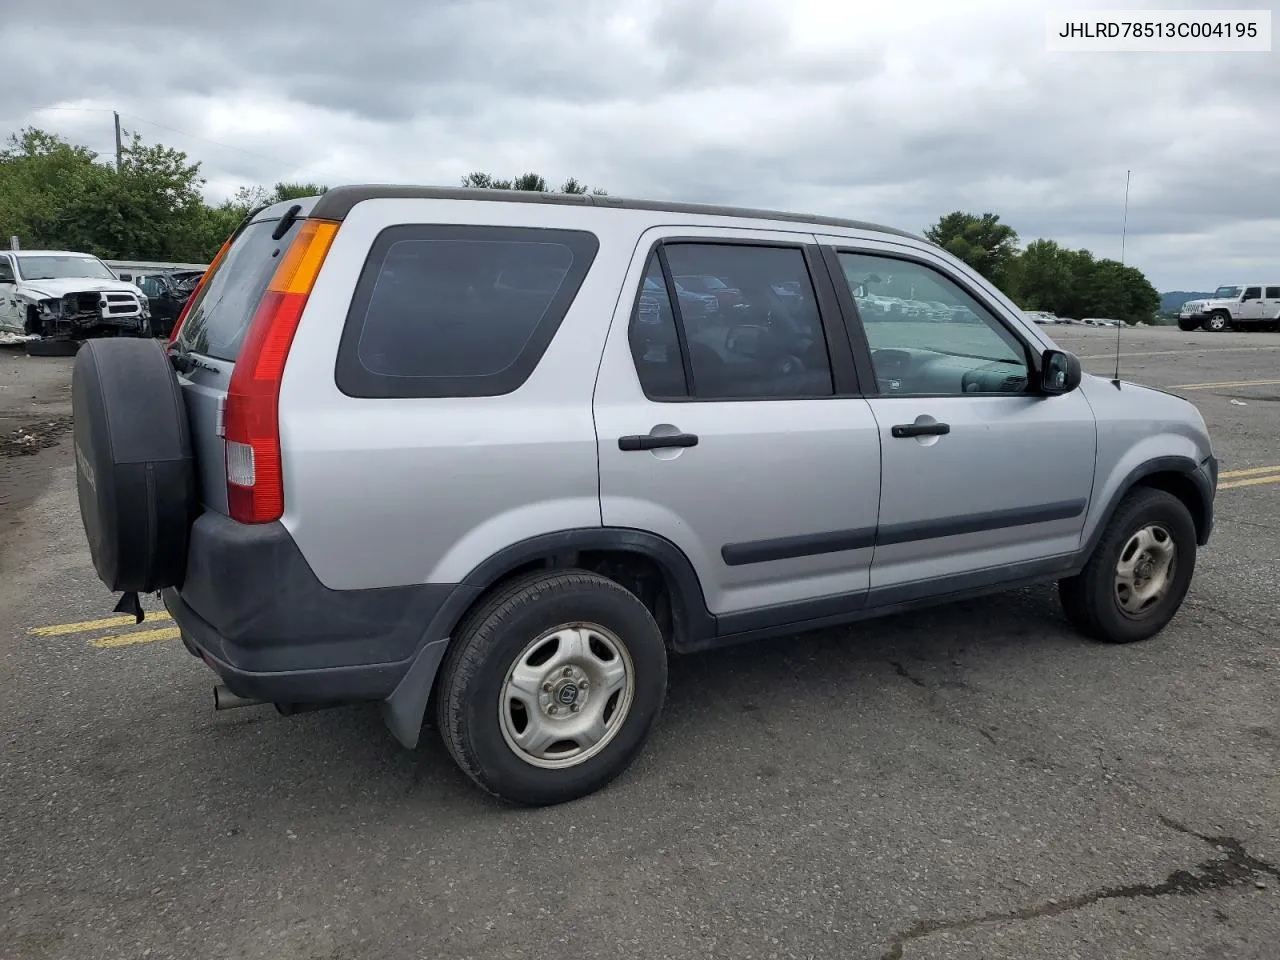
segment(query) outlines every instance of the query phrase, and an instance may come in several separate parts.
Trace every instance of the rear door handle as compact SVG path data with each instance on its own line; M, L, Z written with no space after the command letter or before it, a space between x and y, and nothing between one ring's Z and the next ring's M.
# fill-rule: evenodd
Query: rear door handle
M641 435L623 436L618 439L619 449L623 451L639 451L663 448L684 448L696 446L699 441L698 435L682 433L671 435Z
M891 435L896 438L905 438L935 435L947 435L950 431L950 424L938 422L934 423L914 423L891 426Z

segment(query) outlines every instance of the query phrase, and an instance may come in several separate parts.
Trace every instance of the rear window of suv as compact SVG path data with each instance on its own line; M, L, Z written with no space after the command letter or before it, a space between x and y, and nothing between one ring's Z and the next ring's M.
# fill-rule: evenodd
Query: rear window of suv
M553 229L431 225L403 225L387 228L375 239L355 291L338 351L336 385L347 395L365 398L397 398L500 395L518 389L537 365L576 296L598 249L598 239L589 232Z
M238 355L249 324L279 262L281 254L288 246L302 221L300 216L278 240L271 236L279 223L278 218L251 222L233 241L222 259L211 272L205 285L180 328L176 343L182 349L220 359L234 362Z

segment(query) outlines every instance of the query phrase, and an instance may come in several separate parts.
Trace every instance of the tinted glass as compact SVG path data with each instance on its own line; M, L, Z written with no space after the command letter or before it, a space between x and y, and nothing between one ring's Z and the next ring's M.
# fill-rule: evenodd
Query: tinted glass
M871 358L881 393L939 395L1024 391L1029 381L1025 347L989 310L948 277L930 267L910 261L864 254L842 253L838 255L871 350Z
M279 261L280 256L291 241L301 221L299 217L281 239L275 240L271 236L279 221L275 219L251 223L238 235L214 270L188 314L180 330L177 342L180 347L215 358L234 361L238 354L249 323Z
M1271 286L1266 288L1266 299L1280 299L1280 286Z
M655 253L650 259L641 291L634 306L629 329L630 345L640 383L645 394L652 399L669 399L686 397L688 393L673 311L658 258Z
M598 247L589 233L543 229L412 225L386 229L375 241L349 311L338 363L338 386L354 396L492 396L515 389L533 370L572 302Z
M509 366L526 346L560 286L574 256L563 244L490 241L409 240L393 244L382 264L359 339L358 356L362 366L376 375L404 377L479 377L496 374Z
M776 399L833 395L834 391L827 348L813 287L802 251L796 248L706 243L672 243L665 247L672 274L678 279L678 310L687 343L693 392L698 399Z
M12 267L7 259L0 257L0 282L14 282L15 279Z
M1244 299L1256 299L1261 297L1261 287L1248 287L1244 292Z

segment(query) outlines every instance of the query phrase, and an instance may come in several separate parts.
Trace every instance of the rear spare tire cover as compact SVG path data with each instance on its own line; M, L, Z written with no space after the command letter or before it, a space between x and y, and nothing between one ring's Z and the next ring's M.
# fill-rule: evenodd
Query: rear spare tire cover
M101 580L113 591L149 592L181 584L185 570L189 530L198 508L198 490L184 398L164 348L155 340L122 337L90 340L79 350L73 367L72 404L77 486L81 516L95 568Z

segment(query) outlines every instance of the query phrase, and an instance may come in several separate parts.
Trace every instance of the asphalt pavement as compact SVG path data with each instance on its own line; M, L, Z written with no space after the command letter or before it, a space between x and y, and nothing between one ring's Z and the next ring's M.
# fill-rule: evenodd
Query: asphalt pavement
M181 648L167 619L121 623L91 567L78 514L66 424L70 360L0 351L0 959L359 958L929 958L933 960L1198 957L1275 958L1280 922L1280 335L1123 330L1122 376L1184 394L1203 410L1223 466L1215 536L1200 556L1189 600L1167 631L1146 643L1118 648L1088 642L1069 630L1048 587L672 661L668 703L652 741L632 769L606 790L572 804L532 811L507 808L477 791L452 765L432 730L412 752L395 745L372 707L358 706L283 718L268 707L213 713L210 672ZM1055 326L1050 333L1093 372L1112 373L1115 330Z

